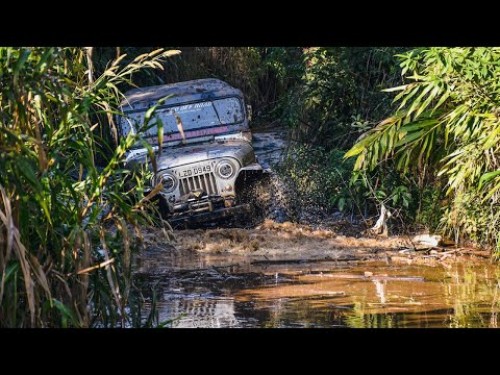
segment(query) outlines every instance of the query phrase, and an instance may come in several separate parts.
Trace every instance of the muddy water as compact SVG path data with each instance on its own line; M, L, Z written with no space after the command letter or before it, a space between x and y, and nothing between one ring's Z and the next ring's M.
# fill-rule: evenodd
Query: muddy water
M152 299L151 289L155 290L160 322L170 327L380 327L498 327L497 315L500 308L499 290L500 268L486 262L469 265L463 262L444 266L425 266L405 265L381 262L279 262L253 261L247 257L200 255L194 254L190 256L174 257L141 263L137 274L149 303Z

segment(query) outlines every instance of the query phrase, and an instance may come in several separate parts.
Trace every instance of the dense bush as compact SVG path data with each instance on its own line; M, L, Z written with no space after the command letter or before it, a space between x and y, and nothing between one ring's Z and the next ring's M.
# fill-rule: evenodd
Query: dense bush
M404 174L418 177L420 191L426 186L443 187L446 197L441 223L444 230L458 240L470 239L483 244L496 245L500 251L500 212L499 208L500 186L499 154L500 134L499 108L500 98L500 48L420 48L399 56L406 83L389 91L400 91L395 99L400 104L392 116L387 118L363 136L346 155L356 158L355 169L367 171L390 166Z
M300 141L331 148L345 149L350 147L359 135L382 117L390 112L391 106L390 98L380 91L400 81L399 69L395 63L394 53L402 50L398 48L372 48L322 47L304 49L301 57L302 69L294 69L295 74L301 74L300 79L287 96L282 98L287 108L283 111L283 120L295 130L295 138Z

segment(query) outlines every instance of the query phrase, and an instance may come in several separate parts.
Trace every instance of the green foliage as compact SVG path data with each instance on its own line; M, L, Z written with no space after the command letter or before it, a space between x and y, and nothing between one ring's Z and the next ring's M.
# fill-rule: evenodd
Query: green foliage
M137 56L128 64L122 64L123 55L109 62L102 74L94 76L92 49L76 48L13 48L1 47L0 52L0 275L0 327L77 327L140 324L140 319L133 314L137 309L138 300L131 297L131 263L136 241L140 236L139 225L155 220L146 208L152 196L144 196L144 178L139 171L130 171L123 167L124 154L137 140L133 135L120 139L112 137L117 147L112 147L100 134L116 131L112 115L119 113L120 86L131 84L131 76L144 68L161 69L163 60L175 52L158 50ZM137 183L130 189L125 186L127 178ZM102 167L97 167L97 159L106 162Z
M370 48L323 47L319 48L304 48L302 52L302 69L294 69L295 74L301 73L300 81L285 99L287 108L282 119L295 130L296 139L329 148L335 147L342 149L350 146L362 131L367 130L375 120L387 114L391 107L390 99L380 93L380 89L399 82L399 70L395 64L394 53L401 52L401 48Z
M438 184L429 184L429 185L420 190L415 185L415 196L420 196L417 208L412 207L415 214L413 221L418 224L424 225L427 231L434 232L440 228L440 221L443 213L442 212L445 201L444 200L444 195L442 190Z
M450 201L442 222L444 229L454 232L457 239L470 239L483 243L493 244L497 241L499 229L498 212L500 181L498 156L500 136L499 108L500 98L500 48L432 48L413 50L400 56L402 72L408 83L386 91L400 91L395 100L400 103L393 116L388 118L366 133L347 153L345 157L356 157L355 170L372 170L384 165L390 165L405 174L420 175L421 187L430 179L434 181L441 179L446 187L445 193Z
M354 182L348 182L352 165L341 161L342 150L352 145L360 133L370 128L375 120L388 113L391 107L390 98L381 92L381 88L400 83L400 71L393 54L404 50L400 48L336 48L306 48L295 50L293 55L277 48L272 56L275 62L276 71L283 72L280 76L296 77L287 83L293 88L283 95L277 104L274 114L279 116L280 120L292 128L292 136L301 146L293 149L285 168L289 169L286 174L290 176L297 186L300 197L299 202L309 202L331 210L335 208L344 211L366 216L376 207L368 198L375 194L379 201L404 207L416 204L416 200L410 196L408 183L401 180L399 175L387 171L383 172L383 179L379 179L375 176L358 175Z

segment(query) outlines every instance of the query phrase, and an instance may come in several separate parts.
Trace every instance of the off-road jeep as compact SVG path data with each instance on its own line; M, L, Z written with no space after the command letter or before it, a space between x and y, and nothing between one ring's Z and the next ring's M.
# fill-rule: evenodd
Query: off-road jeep
M118 118L119 130L122 136L137 131L144 120L146 113L152 106L157 105L151 122L156 125L151 127L142 135L153 147L156 153L157 174L151 180L151 188L162 182L163 187L160 193L160 207L163 213L171 223L188 222L213 221L230 215L252 211L252 206L247 197L246 187L250 181L249 177L262 172L262 167L258 164L251 143L252 138L248 123L250 109L245 106L243 95L241 91L218 79L200 79L185 82L134 89L125 93L125 98L122 103L123 116ZM127 157L127 164L150 164L147 160L147 151L143 146L130 151ZM163 141L159 146L158 123L163 126ZM165 100L158 104L159 99Z

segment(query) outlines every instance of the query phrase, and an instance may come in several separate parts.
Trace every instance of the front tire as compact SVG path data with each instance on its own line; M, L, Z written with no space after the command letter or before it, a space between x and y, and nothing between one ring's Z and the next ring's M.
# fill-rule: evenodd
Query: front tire
M248 174L240 179L237 183L236 189L237 193L237 204L250 204L250 211L244 214L240 214L236 221L237 225L246 228L254 227L264 221L268 213L271 200L271 187L269 175L263 172L256 172L258 173Z

